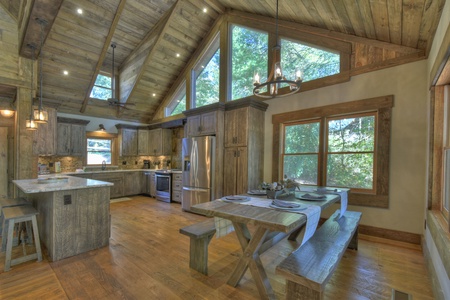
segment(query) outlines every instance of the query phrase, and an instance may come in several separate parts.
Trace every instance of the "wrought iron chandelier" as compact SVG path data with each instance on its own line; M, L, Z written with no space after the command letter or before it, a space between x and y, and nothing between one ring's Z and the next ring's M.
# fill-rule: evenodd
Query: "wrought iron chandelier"
M282 97L286 96L291 95L300 91L300 87L302 82L302 72L297 68L294 75L295 79L291 80L287 79L283 74L281 64L281 46L279 42L278 33L278 0L276 2L276 45L272 48L273 54L273 61L274 63L266 82L260 83L260 74L256 71L254 75L253 82L254 87L253 92L254 95L263 98L269 98ZM288 89L280 89L282 84L288 86ZM267 92L261 92L263 88L267 88Z

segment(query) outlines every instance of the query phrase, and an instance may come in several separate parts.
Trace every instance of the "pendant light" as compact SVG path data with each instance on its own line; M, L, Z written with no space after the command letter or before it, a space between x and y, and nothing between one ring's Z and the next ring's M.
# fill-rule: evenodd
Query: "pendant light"
M48 113L47 111L43 109L42 102L42 81L43 74L42 76L43 71L42 69L43 65L42 60L43 42L44 28L47 24L47 21L43 19L37 18L36 19L36 20L39 24L41 28L40 50L39 61L40 64L39 69L39 82L40 86L39 93L39 103L38 108L34 110L34 116L35 122L42 123L47 123L48 121Z
M36 48L35 45L30 44L26 45L32 49L32 61L31 74L31 78L30 83L31 81L30 92L30 116L26 121L26 129L32 131L37 130L37 124L34 119L33 110L33 95L34 75L34 70L35 52Z
M281 47L279 43L278 34L278 0L276 2L276 44L273 48L273 60L274 64L268 77L267 81L263 83L260 82L260 76L258 72L255 72L253 82L254 87L253 92L254 95L263 98L269 98L282 97L296 93L300 91L300 87L302 82L302 75L301 71L297 68L294 75L294 80L288 80L283 74L281 64ZM286 92L279 93L279 89L282 83L290 87ZM261 93L261 89L267 87L268 91L267 93Z

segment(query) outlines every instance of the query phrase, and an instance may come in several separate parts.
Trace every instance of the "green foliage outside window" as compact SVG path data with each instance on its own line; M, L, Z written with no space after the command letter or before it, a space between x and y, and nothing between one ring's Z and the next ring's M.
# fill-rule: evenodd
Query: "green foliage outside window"
M322 162L326 170L326 186L346 187L364 189L373 189L374 180L375 118L374 114L367 115L328 120L325 136L320 137L320 128L322 121L313 121L285 126L285 136L283 160L283 174L304 184L317 185L320 181L321 173L319 169L320 141L326 142L326 160Z
M232 40L231 55L232 70L231 71L231 99L238 99L249 96L253 94L253 83L254 73L257 71L260 77L261 82L267 81L268 59L268 35L269 34L234 25L231 29Z
M218 102L219 100L219 77L220 55L220 48L214 54L210 60L204 67L198 75L196 79L196 83L195 87L196 93L195 102L195 106L199 107Z
M305 45L285 39L281 39L281 58L282 72L287 79L294 80L296 68L299 68L303 74L303 82L304 82L340 73L340 55L327 51Z
M177 103L175 107L170 114L170 116L171 116L175 115L180 114L185 110L186 110L186 95L185 92L183 96L180 100L174 100L178 102Z
M106 100L112 97L111 77L106 76L99 74L98 75L91 91L90 97L93 98L104 100Z

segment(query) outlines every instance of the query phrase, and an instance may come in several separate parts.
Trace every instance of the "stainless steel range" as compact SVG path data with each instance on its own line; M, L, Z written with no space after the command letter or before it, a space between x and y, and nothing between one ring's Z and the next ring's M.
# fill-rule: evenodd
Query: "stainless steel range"
M155 172L156 178L156 200L162 201L165 202L171 202L171 188L172 174L171 170L159 170Z

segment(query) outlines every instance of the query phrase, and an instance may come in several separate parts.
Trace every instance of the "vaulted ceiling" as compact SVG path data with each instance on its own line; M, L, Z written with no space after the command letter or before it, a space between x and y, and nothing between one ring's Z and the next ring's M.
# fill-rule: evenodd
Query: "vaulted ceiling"
M43 99L45 104L55 106L61 112L150 123L155 117L155 112L170 92L178 78L185 73L190 61L194 60L204 39L224 16L245 17L272 23L276 9L276 0L33 0L0 0L0 9L5 9L23 30L19 31L19 52L21 56L31 57L31 51L27 44L35 44L42 58L43 82ZM287 23L300 26L298 30L308 31L313 34L353 42L353 46L360 43L373 41L387 49L405 49L405 53L418 53L423 59L428 55L445 0L299 0L279 0L279 18ZM126 109L110 106L108 102L89 98L90 91L99 72L112 72L112 43L116 44L114 60L116 74L119 78L120 92L116 96L122 103L126 103ZM45 19L48 23L44 28L45 45L39 50L41 28L35 18ZM354 57L351 65L359 66ZM78 13L77 9L83 9L82 14ZM64 70L68 71L68 75L63 75Z

